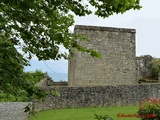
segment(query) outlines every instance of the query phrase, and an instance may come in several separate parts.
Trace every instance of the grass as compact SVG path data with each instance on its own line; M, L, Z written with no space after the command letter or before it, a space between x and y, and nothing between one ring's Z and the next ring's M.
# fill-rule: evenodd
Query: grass
M115 106L113 107L105 107L87 108L75 108L61 109L51 110L43 111L36 113L36 117L32 116L30 116L29 120L96 120L95 117L94 113L95 113L99 115L108 115L112 117L113 119L114 120L140 120L139 118L133 117L117 117L117 114L123 114L127 115L129 114L133 115L138 112L139 106Z

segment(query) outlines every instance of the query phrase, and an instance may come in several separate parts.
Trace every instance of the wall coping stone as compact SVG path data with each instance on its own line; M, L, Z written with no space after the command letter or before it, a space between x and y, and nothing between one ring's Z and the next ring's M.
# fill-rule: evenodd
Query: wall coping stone
M108 31L117 32L118 31L123 32L127 32L136 33L136 30L135 29L123 28L109 27L95 26L91 26L79 25L75 25L75 29L73 30L79 29L84 30L88 30L101 31Z

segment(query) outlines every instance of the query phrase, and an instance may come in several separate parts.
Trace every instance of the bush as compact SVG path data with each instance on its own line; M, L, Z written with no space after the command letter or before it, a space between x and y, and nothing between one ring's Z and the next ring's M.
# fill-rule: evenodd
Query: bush
M142 120L160 120L160 99L157 98L153 99L148 98L147 101L141 102L139 103L140 107L139 111L138 112L138 113Z
M44 99L45 95L46 95L45 92L34 86L37 83L43 78L45 73L44 73L41 71L37 70L33 72L22 72L21 74L22 80L20 81L16 80L18 81L11 82L15 79L12 80L11 78L7 80L9 81L8 84L5 85L5 87L2 87L1 82L2 84L6 81L2 82L4 80L0 78L0 102L22 102L31 101L33 99ZM17 84L15 87L14 84Z
M155 58L154 58L151 63L151 67L152 75L151 77L156 80L158 80L158 78L159 74L158 76L159 70L160 60Z
M36 71L29 72L25 72L23 73L25 78L28 82L30 82L35 85L36 84L42 79L44 78L45 73L44 73L40 70L34 70Z
M95 119L100 120L113 120L110 116L106 115L103 115L105 116L95 114Z

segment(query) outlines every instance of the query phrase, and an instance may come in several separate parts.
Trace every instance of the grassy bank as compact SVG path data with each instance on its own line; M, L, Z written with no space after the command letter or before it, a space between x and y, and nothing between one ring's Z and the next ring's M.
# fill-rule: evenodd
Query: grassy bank
M119 106L115 106L113 107L105 107L87 108L75 108L61 109L51 110L43 111L36 113L36 117L32 116L30 116L29 120L95 120L95 116L94 113L98 114L99 115L108 115L112 117L113 119L114 120L141 120L135 117L118 117L117 116L119 113L120 115L121 116L122 114L129 115L129 114L134 115L136 113L137 113L139 106L123 106L117 107Z

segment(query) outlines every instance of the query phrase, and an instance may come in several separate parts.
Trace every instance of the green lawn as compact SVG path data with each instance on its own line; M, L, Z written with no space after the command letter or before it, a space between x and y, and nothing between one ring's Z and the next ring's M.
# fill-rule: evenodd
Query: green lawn
M114 120L140 120L139 118L133 117L117 117L117 114L122 114L129 115L127 114L135 115L133 114L137 113L139 106L120 106L122 107L115 106L117 107L113 106L115 107L106 107L90 108L74 108L62 109L50 110L38 112L36 115L36 117L31 116L29 119L30 120L97 120L95 119L94 118L94 113L101 115L108 115L112 117L113 119Z

